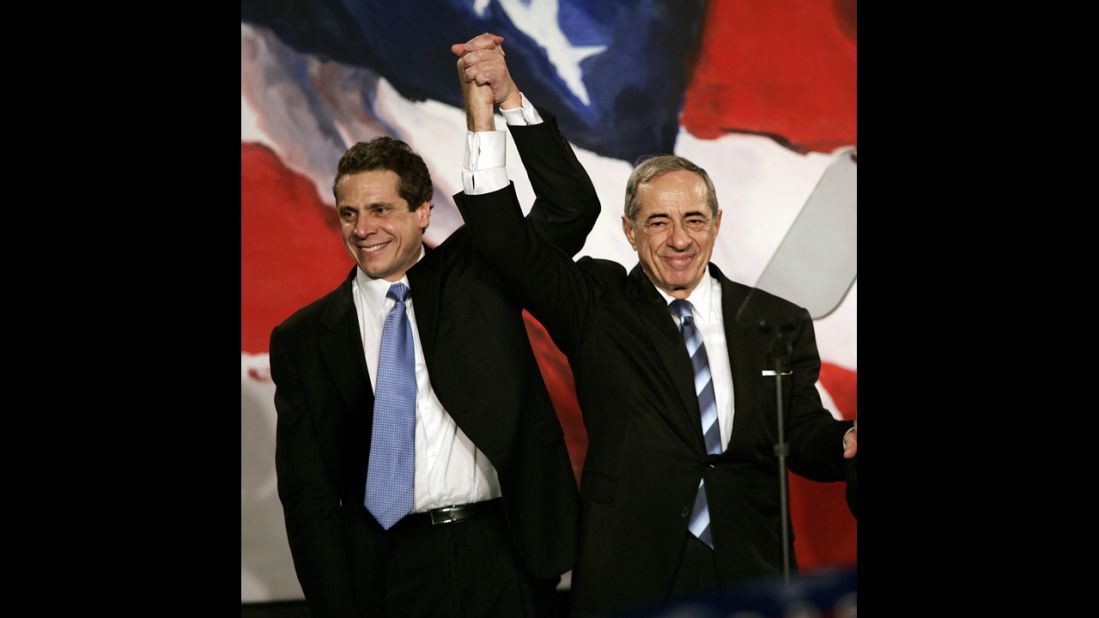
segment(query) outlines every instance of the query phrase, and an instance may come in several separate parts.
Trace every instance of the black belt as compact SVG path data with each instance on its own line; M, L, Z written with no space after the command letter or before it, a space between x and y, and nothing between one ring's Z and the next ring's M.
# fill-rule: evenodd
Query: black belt
M496 515L502 510L502 498L487 501L442 507L425 512L414 513L404 516L393 528L412 528L451 524Z

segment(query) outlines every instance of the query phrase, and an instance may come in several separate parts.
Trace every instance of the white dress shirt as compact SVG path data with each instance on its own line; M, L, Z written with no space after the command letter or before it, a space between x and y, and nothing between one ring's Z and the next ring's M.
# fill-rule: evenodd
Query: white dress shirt
M413 512L421 512L444 506L478 502L500 497L501 492L497 473L486 456L472 442L456 424L435 395L430 380L419 336L414 305L410 296L406 300L406 311L411 324L415 349L416 409L414 499ZM370 278L359 268L351 287L372 387L376 387L382 333L386 316L396 301L385 294L394 282ZM406 275L400 281L411 288Z
M720 282L709 274L707 269L698 285L692 290L686 300L691 303L695 326L701 336L706 352L714 389L721 435L722 452L727 449L731 436L734 412L733 382L724 325ZM656 288L668 306L675 298ZM681 327L680 318L669 309L677 328ZM701 418L698 425L701 431Z
M473 132L467 131L467 145L462 173L463 187L467 195L479 195L492 192L507 187L509 182L505 167L506 131ZM522 102L521 107L501 111L508 125L535 125L543 122L536 109L524 95L520 94Z

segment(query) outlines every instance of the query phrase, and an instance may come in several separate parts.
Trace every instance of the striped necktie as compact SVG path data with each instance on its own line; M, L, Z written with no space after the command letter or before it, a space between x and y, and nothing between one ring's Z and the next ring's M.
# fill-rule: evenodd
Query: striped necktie
M681 330L693 368L695 392L698 400L701 417L701 427L705 442L707 454L721 454L721 440L716 401L706 350L700 334L695 326L691 304L685 300L675 300L669 306L674 314L681 318ZM701 479L690 516L688 528L690 532L712 549L714 546L711 532L709 512L704 480Z

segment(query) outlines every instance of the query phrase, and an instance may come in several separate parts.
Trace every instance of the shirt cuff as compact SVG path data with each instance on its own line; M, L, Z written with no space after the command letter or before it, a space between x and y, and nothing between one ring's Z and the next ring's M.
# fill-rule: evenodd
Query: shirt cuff
M500 109L508 125L515 125L520 126L541 124L543 120L537 110L529 100L520 92L522 103L520 107L509 109Z
M510 183L506 171L506 131L467 132L466 150L462 174L463 190L468 195L481 195L505 188ZM520 93L522 103L520 107L500 110L508 125L521 126L541 124L543 120L537 110L529 100Z
M509 183L505 167L506 131L467 132L466 150L462 173L463 189L467 195L478 195L492 192L506 187Z

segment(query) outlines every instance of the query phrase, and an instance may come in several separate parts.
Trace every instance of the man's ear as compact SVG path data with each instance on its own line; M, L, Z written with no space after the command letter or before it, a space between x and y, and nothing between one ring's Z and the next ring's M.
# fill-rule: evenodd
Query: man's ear
M636 251L637 249L634 236L634 226L632 221L627 216L623 215L622 220L623 231L632 248Z

